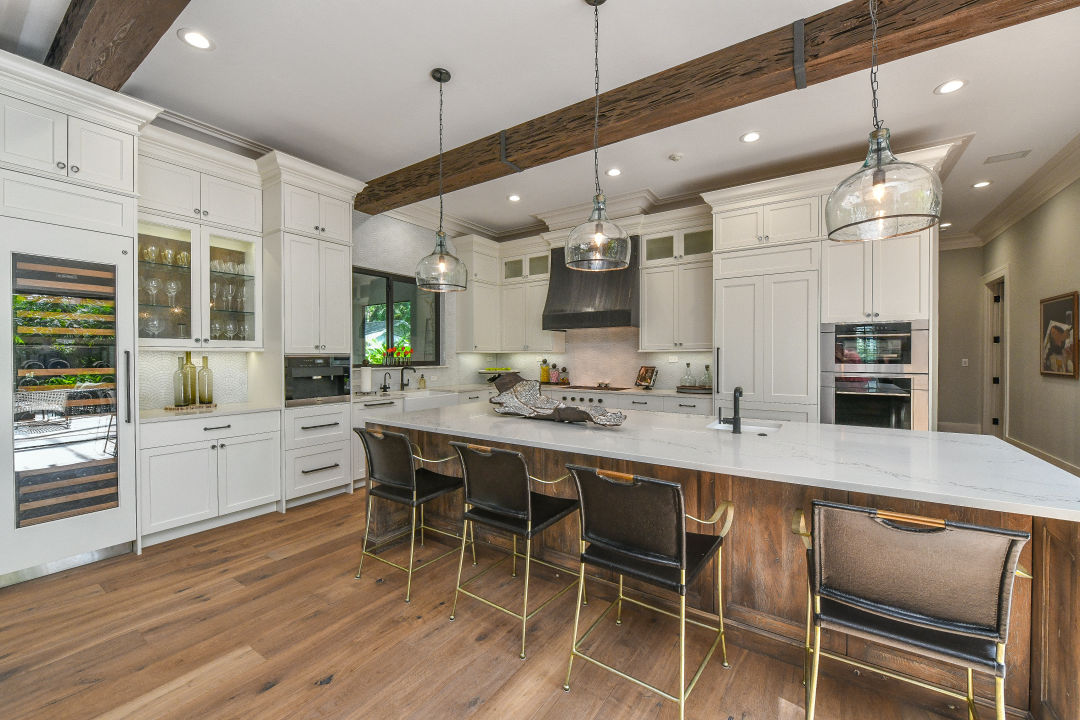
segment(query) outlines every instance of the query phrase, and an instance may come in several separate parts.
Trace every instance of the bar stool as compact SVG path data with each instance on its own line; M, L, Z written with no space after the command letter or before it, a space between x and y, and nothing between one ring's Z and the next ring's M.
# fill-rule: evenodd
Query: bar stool
M573 581L532 611L528 610L530 563L535 562L564 573L562 568L532 557L532 538L579 509L578 499L557 497L531 492L530 479L551 486L569 478L569 474L553 481L547 481L530 475L524 457L520 452L452 441L450 445L455 448L461 459L464 472L465 508L459 569L450 620L454 621L459 592L502 611L521 621L521 659L525 659L526 622L575 585ZM511 553L463 583L461 578L464 559L466 529L471 528L475 539L475 523L509 533L514 545ZM510 558L513 563L512 575L516 577L518 557L525 560L522 612L518 613L467 590L465 586L480 578ZM525 555L520 555L517 550L517 539L520 535L525 541Z
M363 428L353 428L364 444L368 469L368 510L361 559L356 578L361 578L363 558L367 556L403 571L408 575L406 597L406 603L411 602L411 583L413 573L453 553L455 548L414 568L415 544L417 525L417 507L420 511L420 540L424 543L424 529L457 539L462 539L458 535L428 526L424 522L423 508L425 503L461 489L463 485L463 479L433 472L422 467L417 468L415 463L443 463L455 458L451 456L436 460L427 459L413 452L419 450L404 434L385 431L374 431ZM375 497L411 507L411 525L368 550L373 501ZM376 555L376 551L402 537L407 532L410 536L409 565L405 567Z
M933 690L966 703L969 720L977 719L972 680L974 669L994 675L996 719L1005 720L1005 653L1014 576L1031 577L1017 566L1020 553L1030 533L967 524L814 500L812 531L807 532L802 511L796 513L791 529L803 538L808 560L808 601L804 674L807 720L814 720L820 658L826 657ZM821 629L853 635L966 668L968 689L963 693L821 649Z
M619 595L579 639L580 601L575 616L570 657L564 690L569 691L574 657L580 657L678 704L680 719L684 717L686 701L716 649L720 645L724 668L730 667L727 660L723 618L721 548L733 520L733 503L723 502L707 521L685 514L682 486L677 483L568 464L575 479L581 503L582 524L580 594L584 593L586 564L619 573ZM613 608L617 608L616 623L621 625L621 610L624 601L679 619L679 694L671 694L583 653L579 647ZM717 559L718 627L686 619L686 588L701 572L714 555ZM716 637L688 686L685 682L685 631L687 622L716 632ZM625 595L623 585L624 575L679 594L679 614L673 613ZM685 528L686 519L714 526L722 517L724 521L718 536L688 532Z

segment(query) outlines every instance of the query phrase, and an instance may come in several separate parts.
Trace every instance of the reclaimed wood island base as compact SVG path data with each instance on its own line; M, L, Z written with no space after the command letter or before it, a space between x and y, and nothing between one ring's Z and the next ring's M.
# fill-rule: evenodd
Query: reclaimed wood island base
M706 518L724 499L735 503L735 520L725 545L722 566L725 620L735 626L790 644L792 661L801 662L807 595L803 542L789 530L792 512L820 499L1031 532L1020 563L1033 571L1034 580L1016 580L1007 650L1007 699L1011 717L1062 720L1080 718L1080 480L992 437L788 424L769 436L737 436L705 428L706 418L637 412L621 428L582 427L496 416L485 403L412 413L390 423L368 423L368 427L407 433L429 459L455 455L448 442L459 440L522 451L533 475L549 480L564 476L569 463L676 481L684 487L687 513ZM964 670L854 637L826 633L824 643L829 650L961 691L965 684ZM547 561L576 570L579 522L576 514L534 539L534 553ZM426 523L457 533L461 531L461 496L455 495L428 504ZM690 588L687 605L709 614L716 611L715 569L709 568ZM407 516L389 503L376 502L371 524L373 539L386 536L408 523ZM992 707L993 680L976 672L978 697ZM535 491L575 497L572 478ZM461 475L457 461L430 466L441 473ZM509 539L484 534L478 525L478 538L508 548ZM692 532L714 532L714 528L687 521ZM627 581L627 585L655 594L653 589ZM943 472L954 473L948 481L932 477ZM979 488L971 481L985 473ZM941 696L938 708L950 702Z

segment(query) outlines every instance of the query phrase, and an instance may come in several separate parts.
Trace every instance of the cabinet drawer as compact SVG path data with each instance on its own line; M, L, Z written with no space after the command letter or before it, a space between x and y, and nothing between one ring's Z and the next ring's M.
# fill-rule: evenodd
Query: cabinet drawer
M488 402L490 398L495 395L489 390L476 390L478 391L465 392L459 393L458 404L467 404L479 402Z
M147 448L218 439L225 437L280 431L280 412L270 411L250 414L218 416L214 415L140 424L140 447Z
M667 412L693 414L708 415L712 413L713 408L711 396L705 395L696 396L688 395L690 396L672 397L663 398L663 410Z
M351 433L350 420L350 406L346 404L339 404L334 406L289 408L284 411L285 449L290 450L324 444L347 441Z
M290 499L352 483L350 464L350 443L343 442L337 444L285 451L286 499Z
M6 170L0 170L0 214L24 219L132 237L135 227L135 202L133 198L124 197L111 193Z
M661 411L664 409L664 398L639 395L620 396L621 406L629 410L638 410Z
M352 404L353 427L363 427L366 420L390 416L391 417L401 415L403 411L403 402L401 398L387 399L381 399L376 396L369 399L357 400Z

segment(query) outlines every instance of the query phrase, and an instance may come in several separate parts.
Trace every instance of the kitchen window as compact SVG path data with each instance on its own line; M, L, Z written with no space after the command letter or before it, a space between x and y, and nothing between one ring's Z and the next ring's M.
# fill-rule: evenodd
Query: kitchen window
M360 268L353 268L353 363L355 367L366 362L372 365L438 365L441 357L441 294L422 291L417 288L414 278Z

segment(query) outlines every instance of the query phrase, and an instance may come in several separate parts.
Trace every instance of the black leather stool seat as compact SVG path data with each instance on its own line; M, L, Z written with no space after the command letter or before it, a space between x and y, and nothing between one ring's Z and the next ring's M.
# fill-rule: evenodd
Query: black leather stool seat
M834 600L821 597L821 612L816 616L822 628L835 629L870 640L963 666L980 668L1004 678L1005 666L996 662L996 638L982 638L920 626L895 620Z
M640 554L621 551L611 546L593 542L580 557L583 562L608 569L685 595L686 586L680 583L681 569L677 566L655 562ZM685 532L686 558L686 584L691 584L722 545L723 537L697 533Z
M531 492L532 528L529 532L526 517L516 517L475 506L465 512L465 519L504 530L513 534L527 538L531 538L546 528L566 517L578 509L579 503L576 498L562 498Z
M375 477L375 484L370 485L370 494L379 497L412 507L415 507L440 496L454 491L463 487L463 482L461 478L444 475L421 468L415 470L416 497L414 501L411 489L381 482Z

